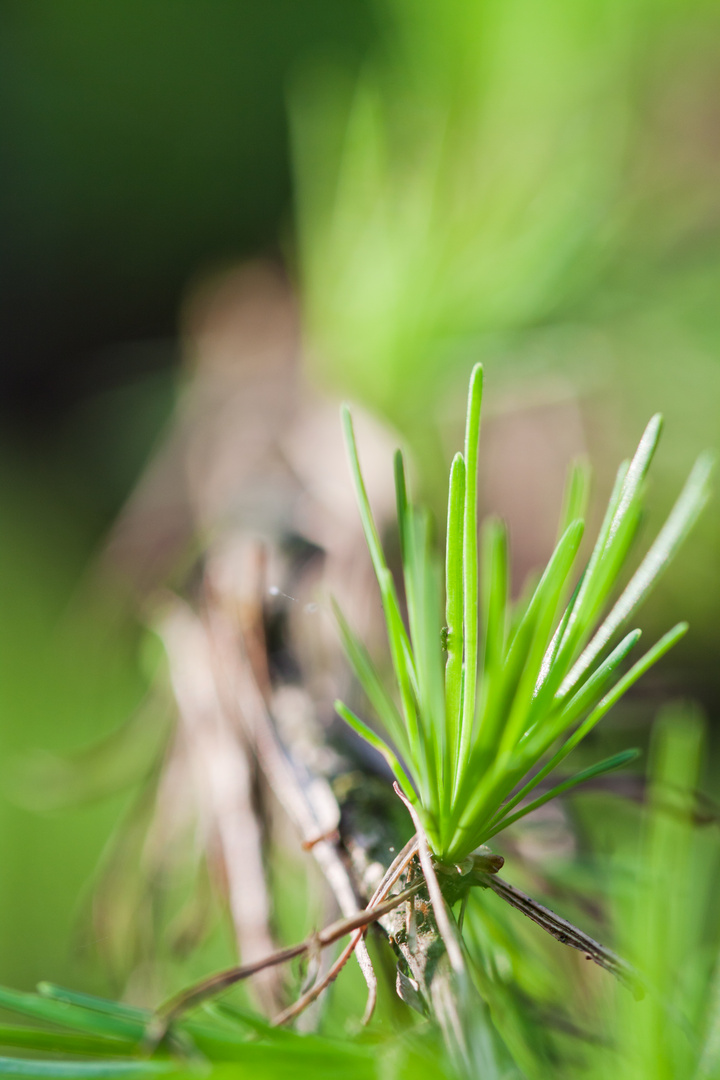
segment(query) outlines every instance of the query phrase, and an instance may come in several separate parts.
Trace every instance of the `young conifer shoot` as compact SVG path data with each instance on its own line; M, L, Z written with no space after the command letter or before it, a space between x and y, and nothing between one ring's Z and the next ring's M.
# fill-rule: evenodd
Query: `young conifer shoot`
M336 608L343 644L358 679L388 738L383 738L340 701L335 706L343 719L384 756L404 793L419 815L436 858L457 864L506 827L563 792L629 762L637 752L624 751L563 780L535 799L528 797L553 772L631 686L685 634L688 624L678 623L625 671L625 662L641 636L638 628L619 636L689 532L708 498L712 460L706 453L697 460L670 515L629 582L613 601L641 520L646 478L663 422L658 414L649 421L632 460L621 463L596 542L583 569L577 569L590 481L588 469L579 463L570 468L557 545L534 590L513 604L509 599L507 530L497 518L486 518L478 535L477 475L483 371L477 364L470 379L464 454L457 453L450 472L444 577L433 546L429 515L410 503L401 451L395 455L395 484L407 623L403 619L396 584L388 567L363 480L350 412L343 406L342 419L363 528L381 593L395 684L393 693L386 688L366 649ZM440 604L444 590L445 618Z

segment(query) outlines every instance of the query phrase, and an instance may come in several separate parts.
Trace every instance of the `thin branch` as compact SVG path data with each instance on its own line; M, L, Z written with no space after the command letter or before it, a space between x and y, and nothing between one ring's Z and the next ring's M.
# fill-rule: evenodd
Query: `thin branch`
M273 1026L279 1026L294 1018L312 1003L337 976L358 945L365 930L365 927L355 933L346 947L324 976L320 977L311 988L292 1005L287 1008L273 1020ZM369 901L368 908L372 907L383 899L414 857L418 849L418 837L413 837L400 852L386 872L380 884ZM372 1015L371 1002L369 1001L363 1019L363 1025L368 1023Z
M643 997L643 992L638 974L629 963L566 920L496 875L482 874L483 884L491 889L504 900L533 921L558 941L583 953L601 967L611 973L626 985L637 998Z
M147 1028L145 1043L152 1047L156 1046L166 1034L171 1023L184 1013L259 971L287 962L321 948L325 948L352 931L365 928L412 897L422 888L423 882L419 882L386 900L357 913L349 918L338 920L316 934L295 945L277 951L254 963L228 969L218 973L173 997L158 1010Z
M229 907L240 957L250 963L276 948L270 929L270 902L264 874L261 832L252 800L252 779L247 747L223 700L214 667L213 643L200 619L185 603L176 598L167 608L156 627L167 652L172 689L176 700L181 727L189 745L188 763L191 770L207 849L217 844L221 855ZM280 987L273 972L255 981L255 990L262 1009L271 1015L281 1002Z

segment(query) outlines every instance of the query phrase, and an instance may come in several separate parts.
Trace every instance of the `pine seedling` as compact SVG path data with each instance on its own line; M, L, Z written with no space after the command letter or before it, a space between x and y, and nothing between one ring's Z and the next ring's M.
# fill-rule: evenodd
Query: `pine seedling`
M500 831L560 793L627 763L637 752L628 750L568 777L533 800L530 796L642 675L685 635L687 624L678 623L627 669L625 662L641 637L638 628L619 636L692 527L707 500L712 462L707 453L698 459L670 515L624 590L617 589L641 521L646 476L660 436L662 417L652 417L631 460L621 464L594 547L583 570L577 569L590 481L588 468L574 464L569 473L557 545L536 585L514 604L509 599L507 530L501 520L486 518L478 535L477 475L483 371L477 364L470 379L464 454L456 454L450 473L444 574L433 547L429 515L410 502L401 451L394 456L397 511L407 623L402 615L397 585L388 567L363 480L350 412L343 406L342 420L364 533L380 589L395 685L392 692L385 686L366 649L338 610L339 629L349 660L384 730L384 738L341 702L335 704L342 718L385 757L402 791L418 813L434 853L441 862L458 863Z

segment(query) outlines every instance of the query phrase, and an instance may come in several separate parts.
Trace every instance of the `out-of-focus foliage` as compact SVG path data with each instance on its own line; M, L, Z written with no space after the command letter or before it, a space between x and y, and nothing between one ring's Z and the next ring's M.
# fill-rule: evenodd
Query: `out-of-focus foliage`
M85 576L104 531L124 501L176 404L179 318L184 292L208 267L276 246L292 201L284 86L296 62L317 50L339 52L352 67L374 32L367 4L338 5L331 0L273 0L261 5L221 1L202 8L169 2L101 6L81 0L55 4L7 1L0 6L0 233L0 599L0 979L28 989L41 976L108 989L97 969L97 955L107 943L77 930L87 915L94 869L128 802L128 794L62 811L50 809L53 792L37 789L26 761L40 753L72 753L119 727L142 699L147 684L142 637L111 602L90 597ZM106 778L97 776L82 783L100 788Z
M713 50L720 51L719 16L713 4L602 0L578 7L564 0L422 4L384 0L385 44L356 83L338 72L311 72L293 97L302 278L309 336L318 369L331 381L383 411L410 432L469 354L549 370L569 364L575 376L610 386L616 373L611 340L605 352L589 351L599 330L613 335L641 317L660 317L668 299L656 289L684 282L668 316L688 333L687 289L695 282L695 307L715 323L709 290L718 272L717 187L712 182L717 131L713 124Z
M472 954L482 969L481 981L492 1004L493 1018L515 1052L523 1076L542 1078L549 1074L593 1080L612 1075L643 1080L710 1080L720 1075L717 1028L720 934L714 893L720 865L720 843L716 824L697 824L696 787L701 780L704 725L695 710L671 705L658 720L654 735L650 772L651 797L639 814L628 805L589 795L577 799L579 816L599 846L613 845L588 876L586 864L582 891L582 863L552 858L536 871L559 905L573 915L578 900L587 920L593 894L611 903L618 945L640 973L637 993L616 982L592 975L582 957L570 956L530 925L521 925L489 895L478 896L471 910L466 934Z
M87 542L79 523L71 521L67 512L68 493L60 485L50 486L42 471L10 466L6 459L0 471L0 496L3 508L0 527L0 604L0 864L0 968L3 980L22 986L47 974L67 979L71 970L86 971L95 954L92 945L75 950L77 915L99 855L122 807L118 798L90 807L76 805L61 816L35 812L47 793L28 784L17 790L18 765L37 752L65 754L123 722L142 696L144 679L137 666L135 633L124 628L109 629L106 611L69 608L70 599L87 556Z
M386 0L381 5L385 39L357 81L340 68L310 71L293 94L300 269L309 347L315 375L385 414L407 439L438 502L452 439L446 436L459 417L464 371L478 358L516 406L577 398L594 457L623 456L650 409L662 411L676 434L671 459L657 462L662 485L676 490L698 444L719 447L717 415L720 398L720 207L717 73L720 68L720 9L705 0L601 0L579 5L567 0L405 3ZM684 595L696 637L678 656L715 700L719 688L708 661L720 647L715 615L720 587L713 551L719 524L716 509L703 524L702 553L676 574L657 598L653 613ZM510 447L502 468L523 484ZM530 482L518 497L533 498Z
M493 1080L510 1077L540 1080L549 1074L591 1080L609 1075L644 1080L714 1080L720 1067L717 1025L720 937L713 888L720 866L718 834L694 822L704 725L694 711L671 706L657 724L650 773L651 799L615 857L607 863L601 889L614 908L618 941L637 968L636 992L604 975L591 979L581 956L577 961L489 893L473 897L467 917L466 941L474 977L502 1041L483 1074ZM300 1076L344 1075L361 1078L452 1076L455 1071L441 1059L426 1024L409 1033L339 1040L331 1036L304 1036L272 1028L250 1013L221 1005L207 1005L174 1026L170 1043L149 1061L144 1058L142 1041L152 1013L43 984L37 996L0 988L0 1007L9 1014L26 1017L23 1026L13 1021L0 1024L0 1044L9 1050L52 1054L56 1060L0 1058L0 1074L39 1076L109 1076L193 1075L199 1065L205 1075L279 1076L290 1067ZM571 896L576 892L570 863L538 868ZM482 1011L477 1018L478 1038L487 1021Z
M619 994L604 1017L617 1042L618 1075L624 1079L665 1080L686 1076L706 1080L720 1075L720 1046L718 1039L720 959L720 924L717 916L716 885L720 864L717 824L710 829L693 827L694 795L702 774L703 722L692 710L669 706L657 722L652 750L650 799L643 816L635 857L627 866L625 880L618 874L613 893L619 946L643 974L645 997L630 1009ZM603 1076L603 1055L589 1056L588 1076ZM604 1067L611 1067L609 1054Z
M303 276L311 340L320 351L324 374L407 426L413 426L448 374L448 367L506 334L560 319L593 289L612 252L613 227L632 122L632 93L649 6L608 0L580 6L557 0L534 5L523 2L474 4L461 0L417 5L390 0L383 5L387 32L385 46L356 85L306 83L296 96L296 135Z
M0 11L0 136L3 158L0 205L3 246L0 261L0 387L35 418L54 415L89 389L116 385L133 374L168 366L177 358L173 342L179 303L187 284L208 265L275 246L290 200L284 85L294 66L313 51L339 52L352 67L373 33L369 7L363 0L341 7L327 0L271 0L261 5L218 0L207 7L129 1L120 7L99 6L85 0L69 0L60 5L5 0Z

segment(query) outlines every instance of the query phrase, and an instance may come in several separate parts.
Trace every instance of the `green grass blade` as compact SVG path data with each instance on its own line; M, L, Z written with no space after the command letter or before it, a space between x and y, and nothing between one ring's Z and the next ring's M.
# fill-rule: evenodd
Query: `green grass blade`
M662 416L656 413L647 424L634 455L627 467L621 466L608 508L586 576L583 593L576 612L586 624L590 623L612 587L615 574L622 564L639 522L639 508L643 484L656 449L662 429Z
M579 581L576 593L571 602L563 633L559 643L551 645L552 660L548 656L548 662L543 664L544 677L539 693L540 701L547 701L555 694L570 665L578 644L588 632L588 627L592 625L592 611L601 601L602 595L598 580L603 571L602 562L613 522L619 505L630 462L623 462L619 468L614 485L598 535L587 565Z
M542 575L536 568L529 571L524 580L518 597L508 605L508 624L506 656L510 646L514 640L526 614Z
M417 797L413 786L395 754L379 735L378 735L343 703L335 700L334 707L343 720L360 736L380 753L386 761L409 800L413 803L417 804Z
M565 699L558 721L558 734L572 726L585 711L595 705L602 695L617 669L640 639L642 633L640 629L635 629L625 636L622 640L570 699Z
M606 773L615 770L636 759L641 754L639 750L633 749L621 752L599 763L584 770L559 784L526 806L502 819L487 833L483 833L483 841L488 840L510 825L536 810L546 803L579 785Z
M585 519L589 497L592 473L588 461L581 459L572 463L569 471L564 494L557 538L559 540L568 527L574 520Z
M110 1039L87 1035L74 1034L25 1026L18 1027L10 1025L0 1024L0 1047L13 1047L49 1053L78 1054L89 1056L117 1056L128 1051L127 1044Z
M383 570L387 568L384 554L370 505L360 466L351 413L346 404L340 408L346 447L348 453L362 525L366 541L376 575L379 579Z
M454 776L459 748L462 700L463 638L463 552L465 480L465 461L459 452L453 460L450 477L446 542L446 603L447 657L445 674L446 717L448 758L446 769L448 777Z
M407 558L407 524L409 513L409 508L403 456L401 450L397 449L395 453L394 460L394 474L396 497L396 507L401 553L404 564Z
M541 746L527 751L527 756L537 760L562 732L567 731L587 709L592 707L603 692L619 666L627 656L641 636L640 630L636 630L627 635L612 653L576 695L570 700L551 726L550 731L541 733ZM493 818L491 824L493 825L512 810L517 805L565 759L577 743L568 740L561 748L508 802L504 804Z
M298 1032L279 1026L273 1026L269 1020L249 1012L243 1011L218 997L216 1000L204 1002L202 1006L203 1013L227 1026L245 1041L250 1033L275 1042L289 1044L300 1051L304 1045L322 1047L325 1041L323 1037ZM347 1044L350 1050L354 1044Z
M646 476L657 446L663 426L663 419L661 414L655 414L647 424L634 455L629 465L622 488L620 499L611 524L607 545L611 544L619 526L629 507L636 497Z
M414 513L408 521L408 576L412 579L414 598L412 633L413 653L416 659L419 691L419 719L426 751L429 783L436 792L436 802L442 805L444 794L444 769L446 734L444 685L442 660L440 586L440 571L433 550L429 515Z
M362 526L373 566L380 586L387 623L393 622L394 632L399 633L402 645L399 651L404 655L404 666L408 666L408 658L411 658L411 652L402 620L392 578L388 570L383 550L370 505L361 471L351 415L347 405L342 405L341 413L346 445L351 467Z
M523 665L533 636L538 615L537 606L532 605L539 586L539 581L522 617L512 633L510 645L502 669L498 674L493 685L489 686L484 700L479 735L479 745L488 753L495 749L502 732L512 700L522 675Z
M387 567L384 554L370 506L361 471L351 415L347 406L343 405L341 411L345 440L351 467L362 524L367 544L380 588L393 665L400 693L407 732L409 754L419 774L416 778L425 796L429 796L423 746L420 739L415 698L417 694L417 676L407 632L403 623L392 577Z
M580 520L569 527L555 549L537 587L511 645L503 671L503 683L499 695L493 699L484 718L487 728L484 740L465 764L456 798L458 812L453 822L456 834L473 831L476 823L484 821L515 782L508 768L527 723L538 674L552 630L552 623L581 541L584 524Z
M559 765L633 685L643 675L684 636L688 628L686 623L680 623L665 635L638 661L628 671L602 699L589 715L543 768L523 789L519 795L522 799L539 782ZM561 727L568 728L566 724L558 726L535 752L536 759L547 750L558 735ZM517 796L502 809L505 813L520 800Z
M583 578L579 596L560 652L563 657L572 652L583 630L592 623L594 612L603 604L606 593L612 586L612 576L607 570L617 559L618 552L627 548L634 532L632 525L638 520L636 512L641 487L656 448L662 425L661 416L655 415L645 429L633 459L620 465L599 533Z
M515 664L521 664L521 676L500 744L500 755L509 754L517 741L525 731L537 681L548 645L552 637L552 628L563 592L566 588L584 532L584 524L581 520L572 523L565 532L552 555L528 609L529 622L533 625L532 633L526 645L525 654L518 657Z
M373 1048L356 1041L307 1033L301 1033L278 1026L273 1026L271 1022L248 1013L244 1013L222 1001L204 1002L201 1011L238 1034L243 1033L233 1060L240 1062L245 1058L249 1047L261 1044L264 1048L278 1051L275 1061L284 1053L300 1062L308 1058L318 1060L322 1054L327 1065L336 1059L338 1071L346 1075L343 1065L352 1065L373 1060ZM250 1043L248 1038L251 1034L258 1037L258 1042ZM195 1030L190 1030L191 1035L195 1041ZM198 1048L202 1048L202 1040L198 1040ZM193 1025L188 1023L187 1028L193 1029Z
M546 707L553 690L553 686L561 680L558 678L549 682L550 674L557 664L557 657L564 638L576 603L579 595L583 580L581 576L552 638L542 662L535 690L535 708L539 711Z
M618 629L641 603L689 533L710 496L710 477L714 462L711 454L703 454L696 462L681 493L666 522L632 579L571 671L563 685L565 692L575 684Z
M544 714L556 714L558 707L562 710L560 714L560 729L565 730L571 726L584 711L599 698L613 673L641 637L641 631L637 628L628 634L580 687L570 699L567 695L564 700L559 692L550 706L538 693L533 706L533 717L539 717ZM544 737L542 731L539 736ZM554 731L557 724L552 727Z
M356 676L364 692L391 739L403 754L407 754L407 735L402 718L394 702L385 687L365 646L351 629L338 605L333 600L332 605L337 620L343 646Z
M417 594L420 587L417 577L414 553L414 542L413 511L408 501L403 458L400 450L397 450L394 459L394 470L398 526L408 615L412 639L414 626L417 634ZM414 660L414 651L409 647L404 646L407 661L416 696L420 697L416 666Z
M570 737L561 752L565 756L573 749L622 697L625 693L687 633L688 624L683 622L678 624L669 631L642 657L638 660L601 700L586 719Z
M542 684L538 692L538 706L545 705L564 682L579 648L587 641L596 620L604 606L626 558L640 522L642 487L657 446L662 427L662 418L658 413L648 423L632 460L620 466L599 534L581 583L562 641L556 650L553 663L544 667Z
M440 619L439 566L432 557L429 523L410 503L402 454L396 452L394 466L398 524L408 618L406 627L364 486L350 413L343 407L343 424L364 532L380 589L400 708L389 695L362 644L338 615L345 647L361 684L401 757L344 706L337 706L348 723L383 754L405 790L413 790L400 759L406 761L437 852L460 858L476 842L531 810L517 808L639 678L686 630L677 626L620 679L616 673L640 634L634 631L600 661L617 630L646 594L695 521L708 496L709 459L700 458L666 524L615 605L609 603L641 521L645 479L663 426L659 414L648 423L631 461L621 464L589 562L571 594L591 476L584 461L568 470L557 548L527 599L509 604L507 539L502 524L491 520L483 526L481 551L477 533L478 449L482 395L482 366L476 365L471 375L463 455L456 455L451 469L445 554L447 658L443 677ZM565 782L531 807L627 759L621 755ZM530 780L526 778L552 749L557 751Z
M523 644L527 639L527 626L533 627L539 614L547 607L549 597L558 595L566 581L582 537L584 526L583 521L576 521L570 525L557 544L533 592L522 618L511 639L506 661L506 667L513 659L517 662L517 653L524 654Z
M167 1061L154 1061L140 1060L134 1061L68 1062L0 1057L0 1076L31 1078L58 1078L58 1080L82 1080L82 1078L98 1078L98 1080L121 1080L126 1077L140 1078L179 1072L178 1064Z
M507 531L503 522L495 518L489 518L483 523L482 536L481 609L482 631L481 645L483 678L492 678L501 668L505 658L507 623L508 591L508 556Z
M143 1022L130 1020L124 1017L105 1015L93 1010L49 999L33 994L17 991L4 987L0 987L0 1008L25 1015L37 1020L76 1030L125 1041L135 1045L144 1035L145 1026Z
M38 984L37 991L42 997L74 1005L97 1012L145 1025L152 1019L152 1011L88 994L71 990L58 985L45 981Z
M400 612L391 572L386 569L381 572L379 581L393 666L400 694L408 737L408 741L411 752L415 753L419 745L419 733L416 704L417 688L417 680L410 645Z
M463 699L460 738L459 761L467 757L474 729L477 679L478 641L478 546L477 523L477 486L478 456L483 380L483 369L481 364L476 364L471 375L468 402L464 457L466 465L463 543L463 608L464 630L464 668Z
M500 714L493 711L503 679L503 667L506 657L506 640L508 629L508 562L507 533L503 522L491 517L483 525L481 540L481 665L482 679L480 684L478 713L479 719L476 745L489 753L494 745L500 725Z

